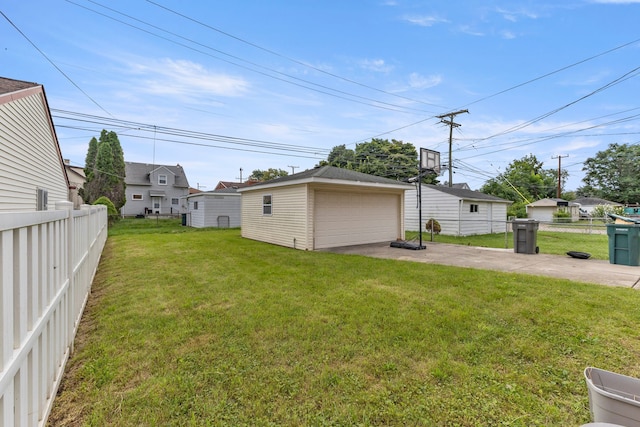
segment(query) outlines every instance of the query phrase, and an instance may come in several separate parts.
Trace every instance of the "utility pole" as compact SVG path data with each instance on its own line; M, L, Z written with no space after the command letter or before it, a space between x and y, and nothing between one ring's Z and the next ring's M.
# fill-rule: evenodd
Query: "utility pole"
M453 121L455 116L459 114L466 113L470 112L466 109L461 110L437 116L436 117L442 120L440 122L450 126L449 139L449 162L448 166L449 172L449 187L452 187L452 136L453 128L461 126L461 125ZM444 118L450 118L447 120Z
M241 168L239 169L240 175L239 179L240 181L241 184L243 179L242 172L243 174L243 168Z
M561 198L561 159L564 158L568 157L568 155L560 155L556 156L552 156L552 159L558 158L558 175L557 194L557 198Z
M294 166L288 165L288 168L289 166L292 170L292 174L296 173L295 172L295 169L300 167L298 166Z

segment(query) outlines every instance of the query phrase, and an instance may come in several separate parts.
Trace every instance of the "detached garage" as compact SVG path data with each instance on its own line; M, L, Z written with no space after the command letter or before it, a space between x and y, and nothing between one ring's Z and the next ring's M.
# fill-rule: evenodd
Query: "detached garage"
M242 233L243 237L298 249L309 250L391 241L404 237L404 191L412 188L410 184L330 166L324 166L238 190L242 195L241 207Z

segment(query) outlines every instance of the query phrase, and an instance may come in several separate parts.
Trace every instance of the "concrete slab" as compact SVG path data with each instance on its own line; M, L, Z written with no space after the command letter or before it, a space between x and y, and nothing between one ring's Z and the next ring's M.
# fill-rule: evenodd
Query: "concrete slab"
M383 258L480 269L518 273L566 279L580 282L640 289L640 267L611 264L606 260L584 259L579 259L566 256L543 254L524 254L514 253L513 249L498 249L429 242L423 243L427 249L419 250L414 250L390 247L390 242L362 245L328 249L328 252L347 254L355 254L379 258Z

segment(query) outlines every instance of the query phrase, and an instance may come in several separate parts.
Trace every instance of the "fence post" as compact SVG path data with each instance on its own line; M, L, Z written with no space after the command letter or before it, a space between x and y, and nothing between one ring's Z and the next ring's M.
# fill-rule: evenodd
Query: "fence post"
M73 336L75 316L74 317L75 295L76 291L75 287L73 269L74 271L74 232L73 209L73 203L68 201L59 201L55 203L55 210L67 210L67 217L65 221L66 235L64 239L65 243L64 250L66 258L65 268L66 279L68 282L67 293L64 299L66 302L66 331L63 343L64 347L70 349L70 355L73 351Z

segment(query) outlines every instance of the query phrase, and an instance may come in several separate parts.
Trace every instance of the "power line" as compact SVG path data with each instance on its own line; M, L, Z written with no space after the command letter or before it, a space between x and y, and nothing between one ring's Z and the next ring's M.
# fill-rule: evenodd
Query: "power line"
M0 11L0 13L19 34L29 43L61 74L75 87L93 103L103 111L109 115L112 114L108 111L89 95L59 67L58 67L56 63L45 54L27 35L19 29L17 25L10 20L4 13L5 12Z
M190 21L243 43L268 53L319 72L344 81L353 84L375 91L406 100L426 105L442 108L447 108L436 104L433 104L403 96L367 85L338 75L298 60L261 46L257 44L236 36L193 18L176 11L151 0L147 0L147 2L178 16Z
M211 54L163 36L116 18L79 4L71 0L64 0L67 2L101 16L137 30L185 48L249 71L283 82L309 90L352 102L397 112L407 113L411 111L423 113L431 113L423 110L386 102L344 91L294 76L244 59L183 36L109 7L92 0L86 0L91 3L160 31L206 49L219 53L233 59L284 77L278 77ZM305 85L311 85L325 90L316 89ZM298 83L286 79L291 79L305 84Z

